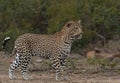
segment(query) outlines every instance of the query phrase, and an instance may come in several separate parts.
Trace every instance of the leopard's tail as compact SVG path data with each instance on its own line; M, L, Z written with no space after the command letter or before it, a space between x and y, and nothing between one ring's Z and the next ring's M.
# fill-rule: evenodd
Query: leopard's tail
M6 49L7 42L10 40L10 37L5 37L7 38L4 38L2 46L2 49Z
M7 47L6 49L8 41L12 38L9 37L5 37L7 38L4 38L2 46L3 52L4 50L6 55L6 51ZM14 56L16 53L16 48L13 48L13 50L11 54L10 53L10 57Z

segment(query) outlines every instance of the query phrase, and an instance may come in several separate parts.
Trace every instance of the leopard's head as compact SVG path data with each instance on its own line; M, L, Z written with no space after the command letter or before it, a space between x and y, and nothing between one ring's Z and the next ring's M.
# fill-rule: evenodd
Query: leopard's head
M71 21L67 22L68 23L64 25L66 26L63 27L64 32L67 34L70 39L81 39L83 34L82 27L80 19L79 21Z

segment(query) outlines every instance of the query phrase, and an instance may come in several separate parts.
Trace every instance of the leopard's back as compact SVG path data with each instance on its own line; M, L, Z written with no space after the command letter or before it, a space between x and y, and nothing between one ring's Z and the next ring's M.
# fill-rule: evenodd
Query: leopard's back
M34 34L28 33L30 34L24 34L17 38L19 39L16 39L15 44L15 48L19 54L20 53L22 52L23 54L23 52L27 53L26 50L29 50L32 54L34 57L35 55L47 58L48 57L53 54L50 53L53 53L56 49L58 52L60 48L61 49L60 41L58 41L56 37L52 35L46 35L38 34Z

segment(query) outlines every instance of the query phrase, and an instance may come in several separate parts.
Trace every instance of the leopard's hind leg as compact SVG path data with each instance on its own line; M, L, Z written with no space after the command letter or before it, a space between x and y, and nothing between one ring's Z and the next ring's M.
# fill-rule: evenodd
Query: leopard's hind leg
M31 56L24 56L22 60L21 68L20 69L22 75L25 80L29 80L34 79L32 77L27 74L28 67L27 69L29 62L30 64Z
M21 63L20 56L17 52L16 55L15 59L12 63L9 68L9 78L12 79L16 79L16 76L14 74L14 70L18 67L19 67Z

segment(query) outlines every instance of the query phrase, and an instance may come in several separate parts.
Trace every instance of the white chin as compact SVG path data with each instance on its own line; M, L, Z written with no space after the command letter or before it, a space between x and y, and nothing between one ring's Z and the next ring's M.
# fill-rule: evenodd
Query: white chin
M82 35L81 35L76 39L81 39L82 37Z

